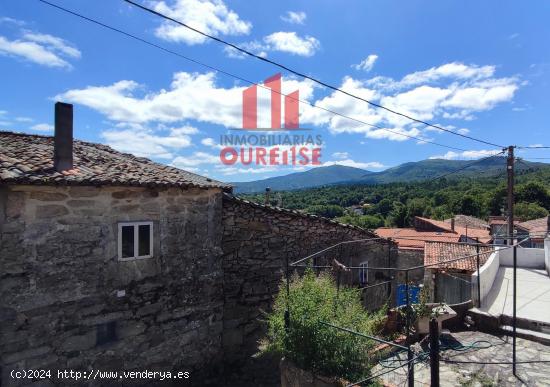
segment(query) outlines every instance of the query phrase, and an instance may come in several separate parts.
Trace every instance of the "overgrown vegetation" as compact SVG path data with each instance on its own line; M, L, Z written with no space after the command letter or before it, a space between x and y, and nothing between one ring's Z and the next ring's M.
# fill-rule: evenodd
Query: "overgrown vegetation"
M366 334L380 335L387 313L385 308L374 314L369 313L362 307L360 290L353 288L343 287L338 291L333 277L328 273L323 273L317 276L309 269L302 277L294 276L290 283L290 296L287 300L286 289L286 281L282 283L271 313L267 315L268 333L265 346L267 351L273 351L289 359L299 367L325 376L342 378L352 382L368 375L370 367L369 351L375 346L375 342L325 325L321 322L326 322ZM288 304L290 315L290 329L285 329L285 313Z
M485 219L492 215L503 215L506 204L506 191L505 180L501 177L441 179L435 181L373 185L338 185L304 190L281 192L283 207L337 219L340 221L371 229L383 226L400 227L411 227L414 216L422 216L442 220L457 214L469 215ZM550 209L550 168L536 171L525 170L518 173L515 198L516 202L515 211L516 216L525 220L548 216ZM255 201L263 201L263 195L251 195L247 197Z

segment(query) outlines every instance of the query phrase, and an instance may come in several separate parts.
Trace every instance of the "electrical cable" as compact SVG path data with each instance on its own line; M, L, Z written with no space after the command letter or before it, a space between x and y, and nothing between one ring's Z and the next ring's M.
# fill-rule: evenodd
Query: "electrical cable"
M271 89L261 84L254 82L242 77L192 58L127 32L76 12L45 0L37 0L42 3L50 6L110 30L121 34L145 44L199 65L233 78L264 89L272 91L280 95L307 105L327 112L334 115L365 125L384 131L397 135L416 140L420 143L425 143L460 151L468 151L464 149L440 143L419 137L414 136L363 121L315 104Z
M171 17L135 2L130 0L123 0L125 2L152 14L175 23L208 38L232 48L247 55L285 70L298 76L312 81L320 85L366 103L374 107L385 110L391 113L421 124L468 139L502 149L503 146L450 130L434 124L412 117L408 115L358 96L322 81L318 79L295 70L287 66L267 58L255 54L234 44L199 30Z

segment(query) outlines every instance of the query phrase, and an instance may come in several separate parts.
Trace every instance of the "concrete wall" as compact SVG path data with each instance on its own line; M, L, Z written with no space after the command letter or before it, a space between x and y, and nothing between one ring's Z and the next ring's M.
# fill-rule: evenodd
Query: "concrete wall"
M544 241L545 261L545 267L548 274L550 277L550 237L547 237Z
M225 298L224 311L224 348L227 364L238 363L250 358L258 349L258 342L265 334L261 310L268 311L277 292L286 268L286 259L292 262L341 241L377 237L370 232L356 227L346 226L321 218L263 206L226 196L223 202L223 261ZM317 259L317 264L325 264L336 258L348 266L368 261L370 266L388 267L388 242L383 240L362 244L349 244L341 250L333 251ZM379 306L387 299L387 286L380 286L369 290L366 298L370 307ZM357 270L344 274L343 281L352 282L358 275ZM249 372L248 377L252 377L253 366L249 365L245 367ZM392 256L390 264L395 266L395 257ZM263 374L269 373L267 369L262 369ZM370 273L373 282L375 273ZM276 369L278 365L270 365Z
M480 294L482 303L487 296L490 291L500 266L499 252L497 251L491 254L489 258L484 265L480 267L480 273L474 272L471 277L472 300L474 305L477 306L479 297L477 289L478 285L478 276L481 276L481 281Z
M424 249L399 249L398 257L396 263L396 268L408 268L413 267L420 266L424 265ZM415 284L421 284L424 279L424 268L418 268L420 269L410 270L409 273L409 281ZM405 283L405 276L404 272L397 272L398 283Z
M525 268L545 269L545 262L544 249L517 247L517 263L518 267ZM498 252L499 254L500 265L505 266L513 266L513 248L503 248Z
M160 370L191 371L191 380L204 385L205 377L218 373L222 359L223 280L221 259L222 225L222 192L217 189L201 190L125 188L10 186L1 188L0 323L0 353L3 385L14 385L7 372L12 369L43 369ZM121 221L152 221L154 225L154 257L145 259L123 262L117 260L117 223ZM101 344L101 336L107 332L111 342Z

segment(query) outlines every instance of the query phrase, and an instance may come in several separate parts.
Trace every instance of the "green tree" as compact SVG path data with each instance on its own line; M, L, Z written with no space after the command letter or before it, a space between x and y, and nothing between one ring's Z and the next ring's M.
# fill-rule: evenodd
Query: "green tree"
M393 208L389 215L389 221L390 225L398 227L408 227L408 210L406 206L400 202L393 202Z
M521 202L514 205L514 215L519 218L525 221L528 220L544 217L549 215L549 213L546 209L535 203L531 203Z
M455 212L460 214L473 216L478 217L480 216L482 206L481 201L479 197L475 197L471 195L465 195L458 202L458 206L455 208Z
M348 214L341 217L335 219L342 223L354 225L360 227L367 229L375 229L384 225L384 219L379 216L367 215L356 215Z
M518 186L516 192L515 198L516 202L529 202L538 204L539 206L550 210L550 194L547 188L541 183L532 181Z
M344 214L344 209L337 205L314 205L306 208L306 212L312 214L329 218L333 218L341 216Z
M490 215L501 215L505 205L506 201L507 190L505 186L500 186L492 191L489 198L488 209Z
M384 198L376 205L376 209L379 214L383 217L385 217L389 214L392 209L392 203L389 199L385 198Z

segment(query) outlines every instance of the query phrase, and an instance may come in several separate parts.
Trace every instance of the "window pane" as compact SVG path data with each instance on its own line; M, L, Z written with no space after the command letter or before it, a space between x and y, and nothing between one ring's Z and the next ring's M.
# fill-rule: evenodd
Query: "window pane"
M134 257L134 226L121 226L122 242L122 258Z
M150 230L151 225L140 225L138 230L139 256L142 256L151 255L151 251Z

